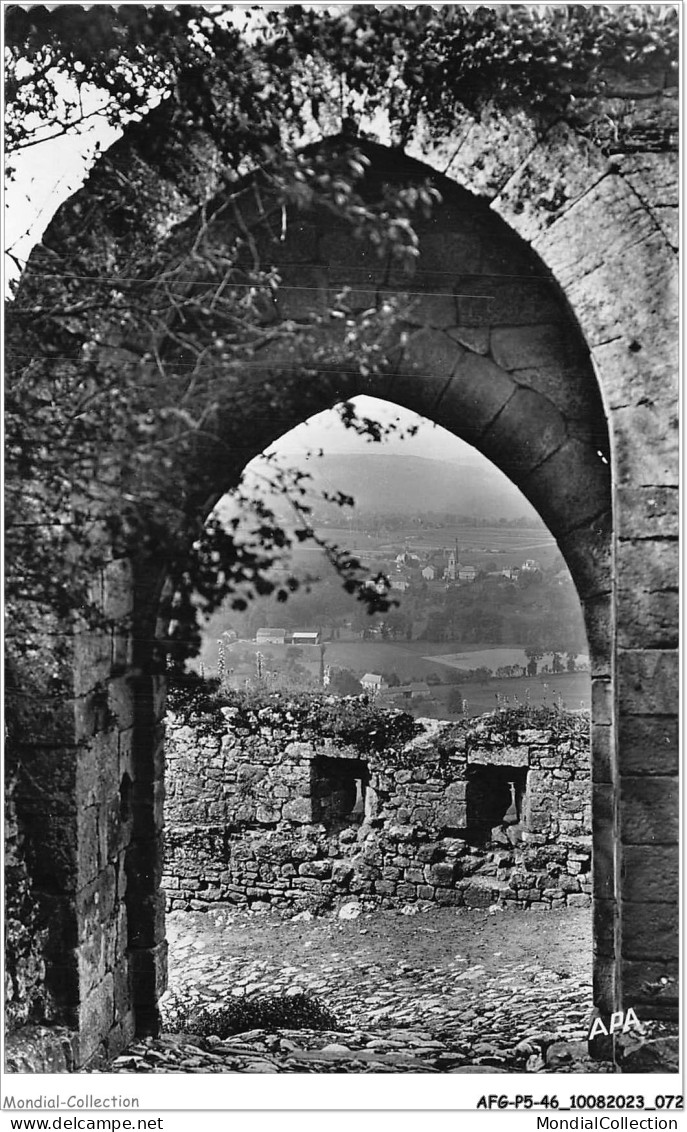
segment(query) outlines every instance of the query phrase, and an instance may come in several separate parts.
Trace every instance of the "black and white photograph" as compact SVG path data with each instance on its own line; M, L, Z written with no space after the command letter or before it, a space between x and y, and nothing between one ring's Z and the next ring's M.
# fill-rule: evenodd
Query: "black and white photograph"
M594 1124L600 1109L646 1110L644 1128L676 1129L682 1106L679 1057L679 67L680 4L4 4L4 480L5 722L3 1106L18 1128L176 1129L174 1113L270 1108L466 1110L501 1127L527 1112L528 1128L634 1128L640 1124Z

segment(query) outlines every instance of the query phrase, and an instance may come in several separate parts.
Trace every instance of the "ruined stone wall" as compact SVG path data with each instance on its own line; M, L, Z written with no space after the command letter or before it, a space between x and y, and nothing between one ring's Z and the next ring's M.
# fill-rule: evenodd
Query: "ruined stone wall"
M365 752L333 740L295 734L281 711L266 708L258 713L256 729L235 724L226 708L226 727L213 731L202 717L169 720L167 746L166 859L163 879L169 910L205 910L224 902L247 906L261 901L293 911L326 909L353 897L370 906L392 906L422 900L459 906L505 905L544 908L591 903L591 807L589 725L586 716L552 713L544 724L500 714L458 724L428 725L418 737L385 752ZM504 781L516 778L518 819L494 825L510 800ZM355 799L355 780L364 783L353 812L337 812L335 803L347 775L352 786L343 810ZM500 808L483 810L485 786L502 797Z

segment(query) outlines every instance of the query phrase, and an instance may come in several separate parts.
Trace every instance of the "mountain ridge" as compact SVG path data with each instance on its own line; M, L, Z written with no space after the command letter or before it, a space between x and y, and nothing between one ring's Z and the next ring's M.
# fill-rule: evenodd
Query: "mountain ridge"
M317 496L323 491L341 492L354 498L356 514L386 512L390 514L445 513L510 520L522 517L533 519L537 512L501 471L485 461L483 466L428 456L376 453L325 453L321 456L306 457L295 454L280 461L280 465L306 473L311 477L307 487L307 497L319 515L326 511L345 513L335 504L327 504ZM243 481L244 493L256 492L265 498L265 486L257 477L265 474L265 469L255 462L247 466ZM279 515L288 505L277 493L268 498ZM224 497L219 506L221 514L232 513L231 495Z

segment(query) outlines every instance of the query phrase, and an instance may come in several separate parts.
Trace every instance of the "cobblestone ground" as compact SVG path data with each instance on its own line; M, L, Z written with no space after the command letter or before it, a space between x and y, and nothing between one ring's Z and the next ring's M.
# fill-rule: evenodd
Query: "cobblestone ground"
M161 1038L136 1042L107 1069L111 1072L376 1072L612 1072L612 1066L587 1059L585 1042L592 1005L590 916L587 910L553 912L472 910L429 907L420 912L408 905L404 912L390 910L359 914L349 921L335 916L283 919L276 912L175 913L168 918L170 965L169 989L163 1001L166 1031ZM286 1029L250 1030L223 1040L175 1032L179 1009L218 1008L235 998L258 1001L266 995L295 996L305 991L316 995L336 1017L336 1027L329 1030Z

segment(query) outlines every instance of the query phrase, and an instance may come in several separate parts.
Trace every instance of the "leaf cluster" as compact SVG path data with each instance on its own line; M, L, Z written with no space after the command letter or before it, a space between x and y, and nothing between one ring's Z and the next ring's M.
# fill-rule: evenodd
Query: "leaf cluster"
M346 584L372 611L389 609L388 582L382 576L371 580L358 558L314 535L303 473L272 468L272 486L290 501L296 526L290 535L267 502L236 493L252 521L247 540L213 519L203 524L217 489L216 466L225 466L227 483L240 472L254 422L282 415L286 391L275 382L244 380L252 366L260 368L265 352L278 350L316 388L341 386L341 373L374 372L383 364L383 340L397 313L389 301L358 316L339 295L332 308L297 323L279 316L280 277L268 260L280 238L271 214L284 208L292 178L300 177L317 205L367 238L374 231L379 258L403 259L406 248L414 248L403 190L370 203L356 190L370 162L350 146L344 151L280 161L211 211L202 210L185 229L173 256L161 249L146 259L146 273L113 278L76 232L65 235L71 271L56 270L47 277L31 265L12 308L7 342L8 380L7 416L9 597L18 604L40 594L51 607L66 611L87 604L88 578L98 571L104 526L123 551L156 560L169 579L173 596L167 609L169 654L180 663L199 643L198 618L232 595L237 610L255 595L273 593L282 601L300 585L293 576L277 587L266 574L293 540L315 539ZM346 402L341 409L349 425L378 438L372 422L358 421ZM245 198L264 190L266 205L244 220ZM117 206L126 207L137 186L124 183ZM216 236L228 213L234 225L231 239ZM75 542L84 550L77 560L67 552Z
M444 5L406 7L355 5L325 20L319 11L293 6L271 16L276 35L299 57L310 52L342 79L347 114L353 116L361 102L368 114L384 109L401 145L408 138L421 118L438 136L452 130L465 115L479 115L489 107L508 112L523 109L534 118L573 113L576 94L602 94L610 88L613 74L652 70L676 74L678 62L678 21L676 8L632 5L510 5L475 7Z
M421 116L433 130L443 132L466 114L479 114L488 106L544 114L568 112L580 92L604 94L616 73L678 71L678 16L676 7L653 5L560 5L438 6L356 5L337 10L297 6L240 14L182 3L178 5L102 5L80 8L8 5L6 13L6 143L10 152L36 143L46 133L71 129L89 114L82 95L89 89L101 95L100 114L117 126L145 112L152 96L177 100L188 119L208 130L228 160L260 155L287 131L315 122L325 125L334 112L344 124L383 109L400 142L409 137ZM64 76L69 76L73 89L65 89Z

